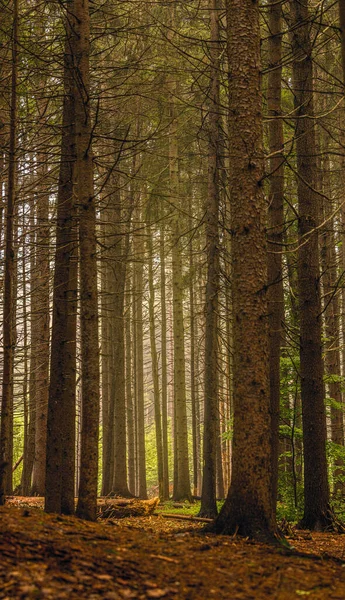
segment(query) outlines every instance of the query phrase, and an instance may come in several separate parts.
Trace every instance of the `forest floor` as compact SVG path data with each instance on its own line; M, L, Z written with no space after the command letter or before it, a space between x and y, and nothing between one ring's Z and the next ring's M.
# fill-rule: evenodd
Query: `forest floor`
M276 548L235 537L218 536L202 533L202 523L169 519L162 516L136 517L90 523L75 518L47 515L40 509L16 501L0 508L0 598L9 600L24 599L83 599L96 600L151 599L158 598L179 600L186 599L266 600L271 598L285 600L304 597L312 599L345 599L345 536L328 533L293 532L289 540L297 552L288 554Z

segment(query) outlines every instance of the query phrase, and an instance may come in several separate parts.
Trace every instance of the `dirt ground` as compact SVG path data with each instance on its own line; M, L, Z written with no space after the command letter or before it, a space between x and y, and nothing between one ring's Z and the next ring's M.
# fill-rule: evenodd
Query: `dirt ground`
M290 600L298 598L345 600L345 535L296 532L288 539L299 554L286 554L278 549L237 538L204 534L200 523L167 519L161 516L140 517L87 523L76 518L47 515L37 508L7 505L0 508L0 598L9 600L22 599L68 599L111 600L160 598L169 599L189 599L263 600L269 599Z

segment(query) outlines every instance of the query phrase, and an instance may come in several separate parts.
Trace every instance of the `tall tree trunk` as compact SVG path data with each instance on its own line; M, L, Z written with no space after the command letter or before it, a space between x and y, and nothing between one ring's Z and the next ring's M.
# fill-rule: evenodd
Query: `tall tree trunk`
M111 479L113 472L113 466L110 459L112 452L110 441L111 432L110 415L110 406L111 402L110 387L110 376L112 371L111 362L111 355L112 351L111 342L111 313L110 308L109 285L110 272L111 268L109 262L108 252L103 252L101 264L101 364L102 384L101 388L102 392L102 487L101 496L108 495L111 491ZM110 217L108 210L104 210L102 217L103 221L102 226L102 242L104 249L108 246Z
M76 404L76 355L77 271L77 240L76 209L74 197L75 141L75 110L72 44L73 26L70 12L66 22L66 36L64 60L64 94L60 167L58 188L55 263L53 294L53 311L51 345L50 376L48 402L47 427L45 510L51 512L74 514L75 434Z
M195 306L195 273L194 256L193 239L191 238L189 245L189 298L190 320L190 376L191 398L192 426L193 462L193 495L198 496L201 485L200 466L201 462L200 433L200 419L198 403L197 385L196 356L197 332L197 320ZM189 206L189 229L192 230L192 203L190 199Z
M268 281L269 289L268 300L270 343L270 354L269 358L270 370L270 390L272 441L272 484L273 506L275 510L277 498L278 475L279 437L280 387L280 362L282 331L282 324L284 317L284 306L282 260L282 251L284 215L283 209L284 191L283 122L281 118L281 88L282 66L282 5L274 0L270 0L269 21L269 66L267 103L269 122L269 144L270 162L269 203L268 266Z
M136 262L134 269L134 277L135 311L134 315L135 327L135 341L136 363L135 375L136 381L136 405L137 427L137 446L138 450L137 457L138 479L138 494L140 498L147 498L146 469L145 436L144 392L144 378L143 319L143 271L144 249L140 230L136 237L134 245L135 248ZM141 210L137 205L136 220L137 226L141 221Z
M233 329L234 423L232 467L232 477L229 493L214 526L216 532L242 535L271 541L275 540L276 525L272 503L271 466L269 374L268 361L269 354L267 312L267 259L265 234L266 220L266 205L262 187L263 165L262 130L262 104L260 84L260 33L258 4L248 0L228 0L227 5L229 75L229 144L230 162L229 187L231 191L232 273L234 325Z
M35 455L33 469L32 493L43 497L45 490L46 446L47 434L48 386L49 372L49 239L50 235L49 220L49 192L45 189L48 166L46 153L40 152L38 156L38 174L37 217L37 252L36 256L37 284L36 296L38 313L37 318L37 344L35 378L36 390L36 414L35 437ZM38 100L39 122L44 127L44 115L47 109L46 103Z
M4 496L12 493L13 430L13 378L14 356L14 332L13 313L15 264L14 260L15 256L14 250L13 235L16 189L17 141L17 82L18 60L18 0L13 0L12 49L11 95L10 104L10 128L8 173L6 219L4 283L3 330L3 367L1 413L0 454L0 505L4 504Z
M293 79L296 125L295 129L298 182L299 243L298 256L298 279L300 330L300 363L302 410L304 454L304 514L301 525L310 529L321 528L329 524L329 494L326 453L326 421L324 401L323 370L321 335L321 314L318 233L317 227L319 223L319 196L315 190L316 178L316 151L313 100L313 88L312 47L310 37L310 19L307 0L291 0L293 59Z
M126 307L125 326L125 339L126 345L125 349L126 355L126 398L128 445L128 480L129 490L133 496L135 493L136 489L135 466L135 418L134 401L132 387L132 380L133 376L132 369L132 342L131 333L132 311L130 290L131 288L131 273L127 271Z
M36 202L32 197L30 209L30 226L29 241L31 250L30 255L30 313L31 317L30 328L30 361L29 384L29 422L27 430L27 440L24 439L24 455L22 477L22 492L24 496L29 496L32 490L31 486L35 449L36 410L36 366L37 332L38 334L37 319L38 305L37 301L36 262Z
M324 352L325 360L325 370L328 380L327 387L329 396L331 400L330 412L331 416L331 441L338 446L344 446L343 400L342 393L340 359L340 317L339 297L336 292L338 277L336 246L334 231L335 227L334 210L334 203L332 199L331 178L331 170L329 154L329 137L325 131L321 137L322 165L322 214L323 228L321 242L321 263L322 273L323 303L325 338ZM340 492L345 491L344 473L344 460L338 455L334 461L334 492Z
M219 207L219 175L220 127L219 82L220 53L219 26L219 0L210 0L211 37L210 42L210 64L209 121L208 191L205 216L206 226L207 278L205 304L205 376L203 453L203 476L200 515L213 518L217 515L216 494L217 434L219 430L218 377L218 315L219 293L219 235L218 231Z
M113 405L113 415L111 419L114 429L114 467L112 491L115 495L130 496L127 479L126 404L125 371L125 326L124 313L126 270L126 263L128 256L128 230L125 234L122 222L124 216L121 197L120 183L117 178L112 184L116 191L112 194L111 199L114 203L110 210L111 216L113 240L110 254L111 260L111 284L110 289L111 293L112 321L112 337L111 341L113 354L113 359L111 379L111 401ZM127 218L127 228L129 225L131 214Z
M82 418L80 480L77 510L77 515L88 520L95 520L97 507L98 461L99 406L100 402L99 391L99 376L100 372L99 359L98 328L96 237L96 222L93 180L92 133L90 110L90 77L89 68L90 46L90 20L88 0L74 0L73 8L76 19L74 44L76 85L75 104L76 158L76 190L79 209L80 286L81 365L82 391Z
M163 499L169 499L169 466L168 462L169 458L168 445L168 387L167 364L167 320L166 297L166 277L165 268L166 264L165 257L165 225L163 220L161 224L160 233L160 289L161 311L161 374L162 396L162 433L163 455Z
M160 399L159 378L158 359L156 340L155 317L155 294L153 264L153 252L152 231L150 225L147 228L147 243L148 265L149 300L150 344L151 354L153 389L156 438L157 470L158 476L159 496L162 500L164 498L163 471L163 450L162 427L162 423Z

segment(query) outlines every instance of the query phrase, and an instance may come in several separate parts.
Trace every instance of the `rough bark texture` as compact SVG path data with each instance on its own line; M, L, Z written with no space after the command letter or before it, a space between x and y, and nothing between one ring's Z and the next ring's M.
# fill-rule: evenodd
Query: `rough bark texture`
M262 188L263 162L260 74L260 33L258 4L248 0L227 0L229 74L230 78L229 95L229 127L230 161L229 185L231 192L232 271L234 324L233 329L234 357L233 371L234 385L234 427L231 483L227 499L214 525L215 532L236 534L273 541L276 528L272 505L269 377L268 366L269 356L267 310L267 262L265 225L266 221L266 206Z
M74 510L75 435L76 369L76 305L77 283L77 244L76 211L73 190L73 180L75 160L74 101L74 81L72 68L71 41L72 31L67 25L64 64L64 96L60 168L57 205L57 217L55 263L53 295L53 312L51 350L50 377L48 402L47 431L45 511L72 514Z
M96 517L98 460L99 390L100 369L99 362L97 284L96 240L95 231L96 222L93 183L92 131L91 123L89 89L90 21L88 0L74 0L73 9L76 19L75 60L76 89L75 100L76 156L76 192L79 210L80 289L81 368L82 388L82 415L80 479L77 513L79 517L93 521Z
M37 197L37 253L36 264L37 278L36 283L37 287L36 294L38 312L37 317L37 339L35 376L36 396L35 452L33 471L32 494L43 496L45 491L46 443L48 399L49 359L49 242L50 235L49 218L49 192L46 188L46 178L48 170L48 156L41 151L38 155L38 165L37 174L39 178L39 187ZM38 101L39 123L44 132L44 115L47 109L46 102ZM43 81L39 88L42 94ZM41 144L44 145L44 137Z
M318 235L319 213L319 196L315 190L316 178L316 151L313 100L313 77L308 0L292 0L290 4L293 30L292 41L294 58L293 65L293 78L296 124L295 128L298 182L299 241L298 256L298 281L300 328L300 363L302 410L304 457L304 514L301 526L312 529L324 527L328 522L329 496L326 453L326 422L324 401L323 368L321 338L321 313Z
M218 376L218 315L219 293L219 236L218 232L219 190L219 172L220 134L219 79L220 54L219 37L219 4L217 0L210 0L211 37L210 42L210 80L208 132L209 142L208 171L208 191L205 216L206 229L207 274L205 305L205 370L204 411L203 456L203 475L201 499L201 506L199 516L211 518L217 516L216 494L217 434L219 430Z
M14 345L15 341L13 316L14 298L15 257L13 237L16 188L16 165L17 127L17 80L18 58L18 0L14 0L13 9L12 38L12 63L11 84L10 117L9 157L8 168L7 195L5 227L5 255L4 280L3 329L3 367L1 413L0 456L0 505L4 504L4 495L10 495L12 491L13 434L13 378L14 356Z
M269 194L268 269L268 279L269 289L268 300L270 343L270 354L269 358L270 370L270 393L272 436L272 488L273 506L275 507L277 496L278 473L279 436L280 380L280 354L282 335L282 324L284 317L284 303L282 270L283 232L284 219L283 206L284 191L283 144L283 122L281 117L282 35L282 5L274 0L270 0L269 25L269 66L267 103L269 122L269 151L271 156L269 166L270 171Z

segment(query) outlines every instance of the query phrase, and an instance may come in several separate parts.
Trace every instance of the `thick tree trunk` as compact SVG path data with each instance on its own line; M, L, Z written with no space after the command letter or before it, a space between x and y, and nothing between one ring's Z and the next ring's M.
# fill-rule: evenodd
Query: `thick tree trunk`
M326 453L326 421L324 401L323 370L321 335L321 313L318 235L319 213L319 196L315 190L316 178L316 151L313 100L313 90L312 47L310 37L310 20L307 0L291 0L293 60L293 79L296 125L295 129L297 161L298 188L299 237L298 260L298 279L300 330L300 363L302 410L304 454L304 514L301 525L310 529L327 526L329 513L329 494Z
M262 189L263 163L260 73L260 33L258 4L248 0L227 0L229 76L229 107L230 111L229 126L230 162L229 187L231 192L232 272L234 324L233 330L234 428L232 466L232 478L228 497L213 527L216 532L242 535L271 541L275 540L276 526L272 503L269 376L268 367L267 278L266 225L266 205Z
M60 168L58 189L55 264L53 292L53 311L51 349L50 377L48 403L47 428L45 511L52 512L74 514L75 433L76 405L76 350L77 240L76 211L73 186L75 159L75 135L73 58L71 52L73 24L66 18L67 28L64 62L64 96Z

